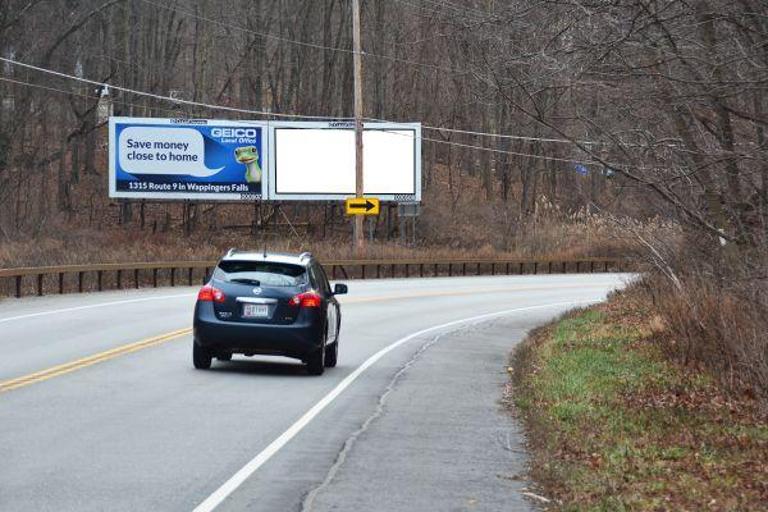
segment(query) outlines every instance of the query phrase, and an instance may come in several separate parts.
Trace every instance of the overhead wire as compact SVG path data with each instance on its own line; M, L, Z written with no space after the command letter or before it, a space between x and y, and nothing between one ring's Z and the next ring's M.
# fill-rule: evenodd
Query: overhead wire
M112 84L108 84L24 63L4 57L0 57L0 61L59 77L102 87L106 87L138 96L143 96L179 104L185 104L209 109L289 118L297 118L321 120L328 121L333 120L348 121L352 118L345 118L329 116L313 116L297 114L285 114L263 111L238 108L179 99L124 87ZM587 164L593 164L597 162L546 156L491 148L421 136L420 140L446 145L494 153L545 160ZM37 84L1 77L4 81L76 96L93 97L81 93L69 92ZM152 109L157 107L142 106L142 108L148 108ZM168 109L157 108L157 110L172 111ZM427 129L440 129L434 126ZM238 120L238 122L249 122L244 120ZM127 104L136 105L126 102L121 102Z
M351 49L309 43L251 29L203 16L181 9L161 4L153 0L139 0L145 3L217 25L230 28L276 40L281 42L330 51L337 51L349 54L355 54ZM422 126L426 129L440 131L444 131L496 138L520 140L574 144L576 141L557 139L550 139L538 137L529 137L477 132L442 127ZM460 71L432 64L415 61L392 56L366 52L362 52L362 56L380 58L416 66L422 66L427 68L459 74L470 74L466 71ZM396 0L399 2L414 6L405 0ZM585 144L595 144L589 141L578 141ZM450 2L444 2L455 8Z
M127 93L151 98L160 100L171 101L175 103L210 109L239 113L299 119L297 118L324 120L345 119L332 116L323 116L277 113L269 111L239 108L205 103L191 100L187 100L129 88L118 85L93 80L29 64L5 57L0 57L0 62L6 62L24 68L58 77L77 81L101 87L106 86L112 89Z
M80 93L72 91L68 91L38 84L23 81L0 76L0 81L48 91L60 94L92 100L95 102L100 98L91 94ZM134 107L160 111L178 115L178 109L175 109L143 105L123 100L111 99L111 102Z

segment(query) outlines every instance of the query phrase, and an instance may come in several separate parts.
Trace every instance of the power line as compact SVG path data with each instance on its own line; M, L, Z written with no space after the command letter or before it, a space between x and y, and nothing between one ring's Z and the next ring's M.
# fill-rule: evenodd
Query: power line
M505 134L490 132L484 132L460 129L436 126L422 124L422 129L431 131L455 133L471 135L490 138L517 140L533 142L556 143L560 143L573 145L577 144L590 145L595 145L604 144L600 142L572 140L541 137ZM375 122L394 122L389 120L374 118L370 118L366 117L365 120Z
M96 103L99 98L89 94L81 93L59 89L51 87L13 79L5 77L0 77L0 81L2 81L10 83L48 91L71 96L92 100ZM178 110L160 107L152 107L122 100L111 99L111 101L114 103L152 110L160 111L178 115Z
M4 57L0 57L0 61L5 62L28 69L59 77L99 86L106 86L119 91L160 100L169 101L176 103L205 108L213 110L219 110L240 113L289 118L301 118L322 120L347 119L338 117L328 116L320 116L279 113L209 104L190 100L179 99L148 92L136 90L113 84L83 78L53 70L25 63Z
M113 89L132 94L149 97L178 104L184 104L201 107L213 110L221 110L234 112L276 116L280 117L314 119L319 120L348 120L348 118L291 114L282 114L263 111L243 109L178 99L123 87L87 79L24 63L0 56L0 61L67 79L99 86L107 86ZM515 156L528 157L542 160L589 164L599 164L599 162L555 157L490 148L420 136L421 140L452 146ZM481 135L508 138L517 138L518 136L496 134L427 126L425 129L463 132ZM4 81L50 90L55 92L66 93L65 91L29 83L3 78ZM519 136L525 140L535 140L541 138L536 138ZM378 119L374 121L391 122ZM82 96L76 93L68 93L74 95ZM559 142L569 142L564 139ZM553 142L557 139L548 139ZM158 108L158 110L169 110ZM413 136L402 134L408 137Z
M402 136L441 144L494 153L514 156L527 157L549 161L595 165L602 165L601 161L585 160L554 157L550 157L542 155L504 150L456 142L452 141L448 141L421 136L416 136L400 133L395 129L391 130L385 130L389 133Z
M273 112L238 108L180 99L128 88L117 85L92 80L32 65L4 57L0 57L1 61L36 71L97 86L107 86L119 91L160 100L169 101L179 104L183 104L215 110L220 110L241 113L290 118L301 118L322 120L343 119L350 119L341 117L275 113ZM484 132L457 129L453 128L423 125L422 128L433 131L442 131L494 138L540 142L575 144L575 143L590 144L596 144L595 142L585 141L572 141L565 139L557 139L538 137L523 136ZM364 118L369 121L382 122L393 122L389 120L372 118ZM492 148L483 148L475 146L468 146L473 148L492 150ZM447 143L451 141L441 141L437 139L424 139Z

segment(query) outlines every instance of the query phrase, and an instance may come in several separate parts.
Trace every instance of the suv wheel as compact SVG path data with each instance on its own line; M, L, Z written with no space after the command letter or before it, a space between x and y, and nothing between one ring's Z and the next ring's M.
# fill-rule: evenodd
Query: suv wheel
M325 351L325 361L324 363L325 367L331 368L336 367L337 364L339 343L338 338L332 345L326 346Z
M193 364L196 369L208 369L211 367L212 359L212 355L205 349L197 344L193 342Z
M324 374L325 362L326 349L324 341L323 345L320 349L309 355L306 361L307 365L307 370L310 375L314 375L318 376Z

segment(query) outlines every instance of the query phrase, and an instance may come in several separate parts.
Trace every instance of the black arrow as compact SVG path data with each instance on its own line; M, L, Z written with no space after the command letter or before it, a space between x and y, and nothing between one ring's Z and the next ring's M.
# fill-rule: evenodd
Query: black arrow
M375 204L369 200L366 200L365 204L360 204L350 203L349 208L350 210L354 210L365 209L366 212L371 210L375 208Z

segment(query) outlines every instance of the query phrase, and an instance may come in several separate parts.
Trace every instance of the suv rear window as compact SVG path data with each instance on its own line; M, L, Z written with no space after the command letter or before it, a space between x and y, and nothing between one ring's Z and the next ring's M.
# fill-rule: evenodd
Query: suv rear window
M229 260L220 262L213 275L215 279L231 282L243 281L248 284L259 284L264 286L283 287L294 287L302 285L307 282L306 270L303 266L279 263L246 261Z

